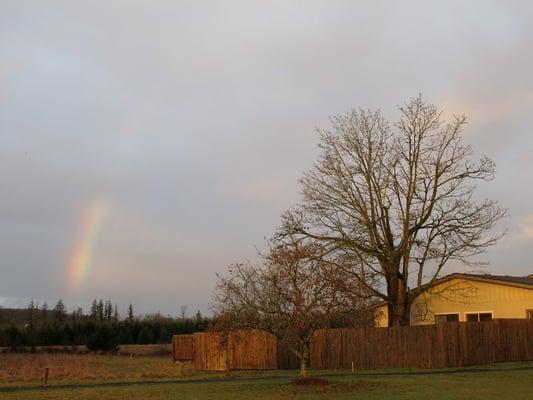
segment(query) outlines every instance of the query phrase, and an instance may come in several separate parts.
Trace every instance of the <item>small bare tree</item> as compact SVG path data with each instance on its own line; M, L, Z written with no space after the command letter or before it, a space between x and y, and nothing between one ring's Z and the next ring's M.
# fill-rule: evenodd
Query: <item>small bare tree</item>
M290 240L283 243L273 243L267 255L262 255L262 262L257 265L247 263L231 265L227 276L219 276L213 309L215 313L218 326L225 329L246 328L257 328L267 330L282 339L289 335L297 338L297 343L290 348L300 360L300 371L302 376L307 376L310 353L310 342L314 330L330 326L331 321L342 319L345 323L373 323L373 316L367 312L367 308L355 288L348 288L345 280L338 277L338 270L322 259L322 247L316 243Z
M182 321L186 319L188 306L186 305L180 305L180 318Z
M466 121L465 116L456 116L449 123L442 122L441 113L435 106L426 104L420 96L399 108L402 117L392 127L379 112L355 110L350 113L332 118L333 130L321 132L321 153L315 165L301 180L303 196L302 204L284 214L282 233L318 240L329 254L333 255L339 266L377 297L388 302L389 325L407 325L410 321L410 309L414 299L426 290L440 275L444 267L453 260L469 264L475 263L475 257L494 244L501 235L490 233L493 226L506 213L495 201L474 199L475 181L490 181L494 175L494 162L485 157L475 162L471 147L462 143L462 131Z

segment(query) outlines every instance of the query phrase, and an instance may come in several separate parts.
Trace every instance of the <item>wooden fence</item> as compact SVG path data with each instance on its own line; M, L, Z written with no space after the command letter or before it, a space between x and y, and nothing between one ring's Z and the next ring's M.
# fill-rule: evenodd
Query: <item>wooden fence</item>
M240 331L232 332L228 339L228 357L231 369L277 369L277 340L275 336L264 331L258 330Z
M317 369L341 369L354 367L359 368L433 368L458 367L495 362L533 360L533 320L496 320L484 322L458 322L435 325L382 328L336 329L315 330L311 345L311 367ZM298 360L289 348L290 340L294 346L294 337L279 341L272 335L258 330L236 331L226 334L213 332L173 336L174 360L192 360L196 369L203 370L251 369L289 369L298 368Z
M463 322L435 325L380 328L319 330L314 333L311 349L311 367L318 369L351 368L352 364L357 368L431 368L458 367L495 362L533 360L533 321L523 320L497 320L488 322Z
M207 333L193 333L194 343L194 369L201 370L213 371L230 369L230 364L228 356L228 336L217 332L211 332Z
M174 335L172 339L173 358L174 362L179 361L190 361L194 360L193 338L193 334L186 334L182 335Z
M278 361L277 350L277 340L275 336L260 330L248 330L246 331L234 331L227 333L212 332L198 333L191 335L177 335L173 337L174 351L174 360L192 360L194 365L195 369L213 371L244 369L276 369ZM182 340L181 336L188 336Z

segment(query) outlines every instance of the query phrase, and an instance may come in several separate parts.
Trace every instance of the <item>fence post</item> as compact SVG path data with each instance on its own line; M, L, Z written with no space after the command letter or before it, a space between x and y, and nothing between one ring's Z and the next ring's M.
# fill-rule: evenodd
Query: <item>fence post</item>
M226 356L225 363L225 376L230 376L231 374L230 362L229 357Z
M45 368L44 377L44 386L47 386L48 382L49 371L49 367L47 367Z

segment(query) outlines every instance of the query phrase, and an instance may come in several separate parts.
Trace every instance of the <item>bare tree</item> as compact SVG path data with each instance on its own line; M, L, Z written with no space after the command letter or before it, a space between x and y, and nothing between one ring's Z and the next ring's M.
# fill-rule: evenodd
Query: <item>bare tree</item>
M186 319L188 306L186 305L180 305L180 318L181 320L185 320Z
M257 328L267 330L282 339L288 336L295 337L297 342L293 345L289 345L300 361L300 370L302 377L307 375L310 352L310 340L315 329L329 327L332 321L341 319L346 323L373 323L373 316L367 312L363 314L361 310L368 310L354 289L348 290L346 285L338 285L341 280L337 276L337 268L331 269L331 264L321 259L322 247L317 243L290 240L283 243L272 243L268 254L262 256L262 262L256 266L250 263L236 264L230 267L227 276L219 276L213 309L215 313L216 326L226 329L247 328Z
M331 119L333 127L330 131L320 131L321 153L315 165L301 180L303 199L301 205L290 210L284 215L281 235L288 234L318 240L338 262L338 267L345 270L377 297L388 302L389 325L408 325L410 320L410 308L414 299L426 290L451 260L473 265L476 255L480 255L502 235L491 233L496 222L507 213L493 200L475 200L476 182L493 180L495 165L487 156L474 161L471 146L463 144L462 132L466 122L466 116L456 116L446 123L437 107L425 103L420 96L399 107L401 118L391 126L380 113L360 109Z

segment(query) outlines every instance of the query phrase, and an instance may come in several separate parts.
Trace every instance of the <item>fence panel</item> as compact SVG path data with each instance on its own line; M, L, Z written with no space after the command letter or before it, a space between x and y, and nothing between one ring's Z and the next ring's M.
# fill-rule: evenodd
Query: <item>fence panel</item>
M497 320L484 322L458 322L436 325L379 328L329 329L317 330L314 334L311 347L311 367L318 369L351 368L352 364L357 368L431 368L458 367L505 361L520 361L533 360L533 321L525 320Z
M189 361L194 360L193 335L189 334L187 335L174 335L172 339L173 356L174 362L179 361Z
M195 333L192 335L191 349L192 347L192 358L195 369L199 370L214 371L222 371L232 369L276 369L278 365L278 345L276 337L266 332L259 330L241 330L243 331L221 332L209 332ZM182 349L176 345L175 351ZM179 339L174 339L177 344ZM176 354L174 359L179 359Z
M204 332L202 333L194 333L193 336L194 358L194 366L196 370L221 371L228 369L228 363L229 363L227 347L227 336L217 332Z
M264 331L258 330L242 330L231 332L228 337L228 345L229 369L276 369L278 364L277 343L276 337Z

